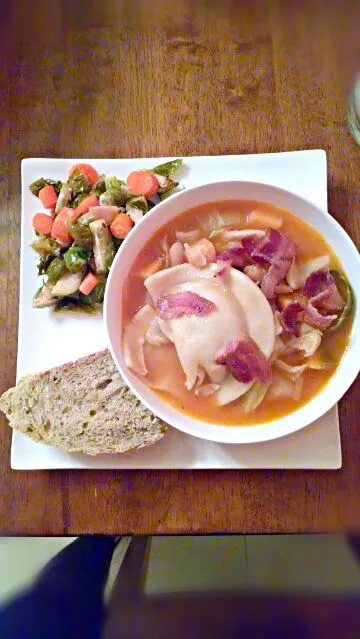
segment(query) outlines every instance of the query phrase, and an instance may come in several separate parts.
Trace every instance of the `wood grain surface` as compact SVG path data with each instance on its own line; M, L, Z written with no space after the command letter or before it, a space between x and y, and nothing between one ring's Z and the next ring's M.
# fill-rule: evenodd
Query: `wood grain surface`
M211 2L180 0L176 2L95 0L15 0L2 5L0 79L0 191L0 285L0 392L14 383L16 366L20 221L20 162L23 157L110 157L169 156L270 152L322 147L328 154L330 211L358 244L360 240L360 151L349 135L346 123L346 94L355 70L360 69L359 10L356 2L309 1ZM286 532L360 529L360 462L359 384L354 385L340 404L343 468L335 472L233 471L199 472L133 471L14 472L9 468L10 432L2 417L0 427L0 534L15 534L229 532Z

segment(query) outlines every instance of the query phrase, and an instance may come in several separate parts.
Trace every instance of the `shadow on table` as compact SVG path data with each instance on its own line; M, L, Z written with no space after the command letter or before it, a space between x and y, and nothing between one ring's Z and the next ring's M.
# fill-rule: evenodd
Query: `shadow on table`
M330 639L340 636L344 639L360 637L360 610L358 593L349 591L345 593L303 592L273 592L266 588L255 589L247 588L225 590L221 587L208 591L190 591L147 594L145 585L148 571L152 538L139 536L130 539L116 576L108 602L104 604L104 590L113 554L119 543L119 537L86 536L78 539L65 548L50 561L32 585L2 608L0 614L0 639L101 639L146 639L222 639L243 638ZM348 537L348 543L356 562L360 557L360 537ZM196 567L196 562L189 551L187 568ZM232 539L225 537L195 538L208 540L210 546L218 539ZM271 536L261 538L267 544L271 553ZM168 571L172 570L172 557L168 556ZM280 542L292 536L276 536ZM284 570L284 563L279 564L278 570ZM239 535L232 540L242 540ZM161 538L164 546L167 538ZM334 558L329 556L329 564Z

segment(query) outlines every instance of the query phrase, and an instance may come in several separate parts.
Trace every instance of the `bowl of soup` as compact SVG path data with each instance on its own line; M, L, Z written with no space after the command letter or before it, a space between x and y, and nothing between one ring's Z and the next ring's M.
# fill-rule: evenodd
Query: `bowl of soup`
M330 215L293 193L265 184L235 181L209 184L186 190L162 202L141 220L121 245L110 271L105 297L105 321L111 352L120 373L134 393L148 409L173 427L197 437L225 443L253 443L284 436L305 427L323 415L343 396L359 372L360 351L359 312L356 302L360 294L360 261L358 251L345 231Z

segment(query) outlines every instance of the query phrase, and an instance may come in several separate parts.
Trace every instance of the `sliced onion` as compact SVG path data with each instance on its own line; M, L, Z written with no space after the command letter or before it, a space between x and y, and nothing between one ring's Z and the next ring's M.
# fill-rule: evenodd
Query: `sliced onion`
M170 264L170 259L169 248L168 237L169 236L165 235L160 242L160 248L164 258L164 266L166 269L169 268Z
M195 385L195 388L199 388L203 383L205 379L206 373L205 369L201 366L199 366L198 369L197 373L197 377Z
M299 350L304 352L304 357L309 357L313 355L321 344L322 335L321 331L308 325L303 322L301 329L302 334L298 337L291 337L287 342L287 346L295 350Z
M290 365L283 361L279 359L278 359L274 362L274 366L282 370L286 373L290 375L291 378L295 379L302 374L304 370L308 367L308 364L296 365Z
M209 383L201 386L195 389L195 395L198 396L208 397L213 395L219 390L220 386L221 385L213 383Z
M275 334L277 336L279 336L283 331L283 327L280 321L280 317L281 315L280 311L276 310L274 313Z
M222 406L230 403L234 401L246 393L251 387L254 382L252 382L245 384L237 381L233 376L228 374L216 394L215 399L217 405Z
M243 408L246 413L253 412L262 402L267 392L270 385L270 382L265 383L255 382L248 392L245 394L243 402Z
M274 346L273 350L272 355L276 355L279 356L280 354L284 354L288 352L289 349L287 347L285 343L282 338L277 335L275 338Z
M304 282L311 273L328 268L330 264L330 256L326 254L325 255L319 256L305 263L302 267L302 271L304 279Z
M296 400L296 401L300 399L303 387L304 379L302 375L300 375L296 379L295 378L293 399Z
M237 241L241 241L243 238L251 236L264 237L265 235L265 231L257 229L221 229L216 233L221 236L221 240L224 242Z
M290 267L286 277L287 283L295 290L301 288L304 284L308 276L312 273L316 271L324 269L329 267L330 263L330 256L326 254L325 255L319 256L305 263L299 264L297 263L295 257Z
M200 229L193 229L195 230L185 231L176 231L175 234L176 238L179 242L186 243L184 242L190 243L195 242L200 239L201 235L201 233Z
M301 269L296 261L296 258L294 258L286 276L286 280L289 286L294 290L302 287L305 281L302 274Z
M288 379L280 376L274 375L273 380L269 389L268 394L269 398L274 399L281 397L287 397L294 398L295 389L294 387L294 383Z

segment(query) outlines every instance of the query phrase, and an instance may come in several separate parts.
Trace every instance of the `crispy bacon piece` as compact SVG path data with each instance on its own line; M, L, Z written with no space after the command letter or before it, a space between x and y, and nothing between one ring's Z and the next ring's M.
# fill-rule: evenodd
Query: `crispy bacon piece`
M310 300L305 309L304 310L304 321L308 324L312 326L323 330L329 327L332 323L337 317L337 315L323 315L319 312L317 308L315 308Z
M238 340L231 340L221 351L217 353L215 360L217 364L225 365L228 372L238 381L244 383L248 383L255 379L265 383L271 376L270 364L255 342L249 336L243 337Z
M305 282L303 291L305 296L309 298L313 306L322 310L334 313L343 309L345 305L345 302L338 290L334 279L329 270L319 270L310 274L307 278Z
M169 319L178 318L187 315L206 315L212 312L216 309L216 305L212 302L197 294L189 291L175 294L163 294L157 301L156 306L158 315L163 319Z
M240 247L230 248L224 251L217 255L217 262L219 261L223 262L230 261L232 267L242 269L249 261L249 257L247 252L244 248Z
M264 238L259 241L254 235L243 239L243 246L255 262L265 265L268 264L269 268L264 276L261 284L261 288L263 292L268 299L273 299L276 294L276 287L286 276L296 252L295 243L283 234L271 228L266 234Z
M281 312L280 316L280 320L281 324L286 331L296 336L300 336L300 329L301 325L298 317L299 313L303 310L302 305L298 302L291 302L285 306Z

